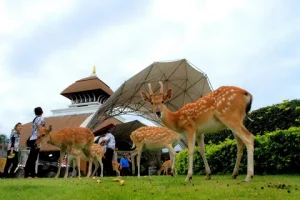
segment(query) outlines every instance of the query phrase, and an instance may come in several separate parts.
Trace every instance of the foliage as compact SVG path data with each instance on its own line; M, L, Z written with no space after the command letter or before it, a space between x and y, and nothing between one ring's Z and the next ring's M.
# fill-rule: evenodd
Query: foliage
M260 135L266 132L271 132L277 130L284 130L288 129L293 126L298 128L300 125L300 99L290 100L284 100L283 103L277 104L270 106L264 107L253 111L248 114L248 117L255 121L251 122L247 117L245 120L245 125L249 131L255 135ZM227 138L234 139L232 132L229 130L225 130L215 133L210 133L205 135L205 143L211 142L217 144L223 141Z
M292 127L287 130L279 130L261 135L255 136L254 166L255 168L255 174L270 174L293 173L300 173L300 127ZM212 144L206 145L206 156L212 172L213 173L221 174L226 173L232 173L235 164L237 152L236 141L228 138L224 142L217 144ZM186 149L177 154L176 165L177 174L186 174L188 166L188 154ZM204 165L201 156L199 156L198 149L195 149L194 158L194 174L205 174ZM244 148L244 155L243 155L239 171L245 173L247 169L247 157L246 148Z
M6 135L2 134L0 134L0 144L4 142L5 143L9 142L8 141L8 139Z

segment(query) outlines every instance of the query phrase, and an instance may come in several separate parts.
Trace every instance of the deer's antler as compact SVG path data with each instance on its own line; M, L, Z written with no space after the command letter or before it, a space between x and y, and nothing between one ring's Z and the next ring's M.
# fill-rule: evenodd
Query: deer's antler
M153 92L152 90L151 83L148 83L149 92L150 96L155 94Z
M160 93L164 94L163 93L163 84L160 80L159 82L160 86Z

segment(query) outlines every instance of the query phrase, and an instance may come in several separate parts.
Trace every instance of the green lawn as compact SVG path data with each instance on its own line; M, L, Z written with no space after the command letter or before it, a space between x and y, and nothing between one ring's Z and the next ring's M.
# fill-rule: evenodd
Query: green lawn
M205 176L194 176L191 183L184 182L185 176L178 176L174 178L169 176L161 176L143 177L139 179L135 177L130 177L124 178L125 183L122 187L118 182L112 182L113 177L108 177L102 178L100 184L97 183L98 178L94 179L89 179L85 178L79 179L74 178L64 179L0 179L0 197L4 200L12 199L29 200L70 200L109 199L119 200L128 199L194 199L223 199L251 199L256 200L261 199L265 200L270 199L278 199L286 200L291 199L296 200L300 200L300 175L255 176L251 183L246 183L242 182L243 174L236 180L232 180L230 175L222 176L213 175L211 180L204 180Z

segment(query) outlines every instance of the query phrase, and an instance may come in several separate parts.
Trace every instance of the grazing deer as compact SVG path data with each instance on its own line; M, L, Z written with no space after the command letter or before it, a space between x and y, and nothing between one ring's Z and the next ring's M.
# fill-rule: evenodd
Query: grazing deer
M91 148L91 154L93 158L93 163L95 164L95 168L91 176L94 176L99 167L99 163L100 164L101 170L101 175L99 176L103 177L103 165L102 158L104 157L105 149L105 148L98 144L93 144ZM73 177L76 176L76 172L75 167L76 167L76 163L77 162L77 165L79 173L79 178L80 176L80 159L86 160L86 161L88 160L86 156L79 150L73 149L71 152L72 158L73 156L77 159L76 160L76 162L75 162L73 162L73 170L72 175ZM116 171L117 175L120 176L120 170L119 172L120 163L116 162L117 161L112 161L113 170Z
M163 175L166 174L167 170L171 168L172 168L172 161L170 160L168 160L164 162L161 166L159 170L157 171L158 175L161 175L161 171L163 171Z
M204 133L216 132L228 128L232 131L237 141L237 157L235 166L233 171L232 178L236 178L238 174L240 162L243 154L244 143L247 149L247 175L245 179L246 183L250 181L254 174L253 158L254 146L254 136L247 130L243 124L243 121L247 113L250 111L252 102L252 95L244 89L232 86L223 86L202 97L193 103L189 103L185 105L177 111L172 113L164 104L172 97L172 89L169 89L165 95L163 91L163 83L159 81L160 87L160 91L158 95L154 95L150 83L148 84L149 90L149 96L146 92L141 92L141 95L144 101L152 104L152 110L157 116L161 118L163 124L170 129L175 131L180 134L185 134L188 142L188 156L189 154L188 171L186 181L192 179L193 167L193 157L195 142L196 138L199 147L199 151L204 162L206 174L206 178L210 179L211 172L205 155L204 138Z
M95 165L95 168L92 174L93 177L94 175L98 169L100 163L101 171L101 175L99 176L103 177L103 166L102 159L104 156L105 151L106 149L100 145L98 144L92 144L91 149L91 154L92 160ZM78 177L82 176L81 175L80 172L80 159L88 161L90 159L88 158L87 158L81 150L73 149L71 151L71 156L76 158L76 162L73 162L73 169L72 176L75 176L76 174L76 169L75 171L76 163L77 162L78 173ZM90 170L87 174L91 174Z
M91 146L94 142L94 136L92 132L87 128L78 127L74 128L64 128L59 131L52 131L52 126L50 125L48 129L40 125L38 127L38 136L36 141L36 145L42 145L46 143L53 145L60 148L60 161L58 171L55 177L58 178L60 173L61 168L61 164L65 153L67 153L67 164L69 161L69 157L71 153L72 149L78 149L82 151L89 160L89 172L87 176L89 178L92 167L92 163L91 150ZM68 170L65 171L64 179L68 177Z
M117 175L120 176L120 170L119 172L120 163L117 162L113 160L112 162L113 170L116 171Z
M135 173L135 167L134 158L137 154L137 157L138 177L140 177L140 163L141 155L143 148L144 147L148 149L159 149L166 148L169 150L170 158L172 161L172 174L174 169L175 159L176 153L173 147L177 145L179 141L179 134L169 129L164 127L145 126L137 129L133 132L131 133L130 137L133 142L133 144L132 148L136 147L135 151L130 152L131 156L132 164L132 172Z

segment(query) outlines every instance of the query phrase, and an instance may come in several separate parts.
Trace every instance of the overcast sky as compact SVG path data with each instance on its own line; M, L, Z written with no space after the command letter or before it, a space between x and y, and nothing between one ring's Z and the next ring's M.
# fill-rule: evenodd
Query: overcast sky
M0 0L0 133L10 134L10 130L18 122L27 123L34 118L33 107L42 106L45 112L45 117L50 116L53 109L66 108L71 102L59 93L76 80L89 76L95 62L98 77L106 83L115 91L123 82L155 61L161 61L185 58L207 74L214 88L224 85L235 85L246 89L254 95L253 109L282 102L282 100L299 98L300 90L300 1L282 0L218 0L171 1L161 0L129 0L125 1L99 0L80 1L76 0L40 0L34 1L26 0Z

